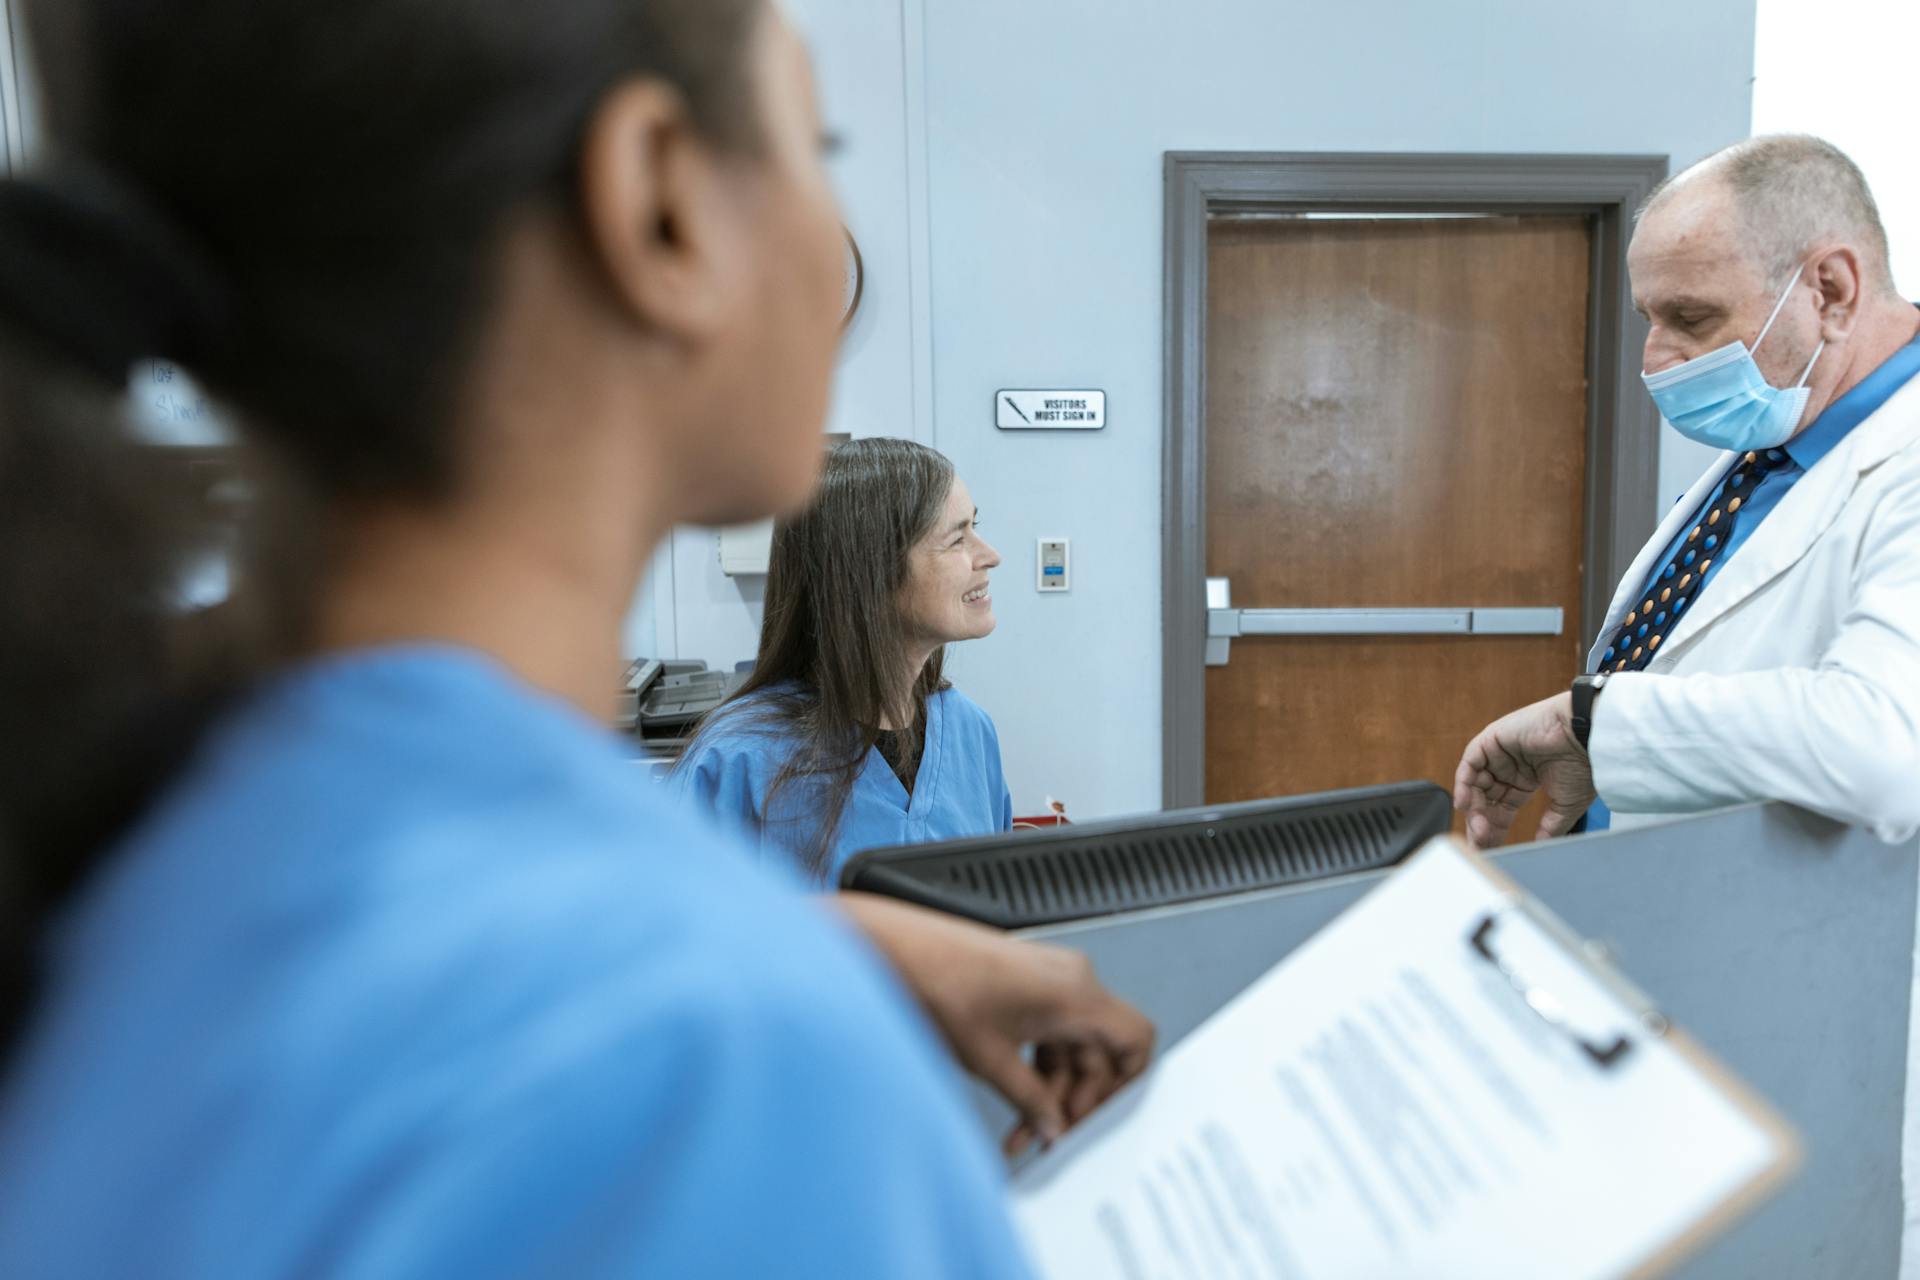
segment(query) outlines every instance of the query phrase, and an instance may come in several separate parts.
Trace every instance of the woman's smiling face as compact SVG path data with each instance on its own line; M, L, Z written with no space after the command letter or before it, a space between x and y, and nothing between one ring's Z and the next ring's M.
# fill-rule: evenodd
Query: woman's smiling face
M965 484L956 477L933 529L909 553L908 577L903 589L902 614L910 641L934 646L987 636L996 625L988 583L989 572L1000 564L999 553L978 535L978 512Z

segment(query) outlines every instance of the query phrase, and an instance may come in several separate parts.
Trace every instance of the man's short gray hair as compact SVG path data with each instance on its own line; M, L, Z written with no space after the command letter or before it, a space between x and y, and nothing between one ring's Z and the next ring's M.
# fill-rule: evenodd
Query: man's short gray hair
M1678 183L1695 176L1718 183L1731 194L1748 236L1748 243L1764 273L1781 289L1814 249L1841 241L1860 252L1864 286L1871 292L1893 292L1887 238L1874 198L1860 169L1843 151L1822 139L1802 134L1761 135L1732 145L1660 184L1642 207L1642 215L1660 203Z

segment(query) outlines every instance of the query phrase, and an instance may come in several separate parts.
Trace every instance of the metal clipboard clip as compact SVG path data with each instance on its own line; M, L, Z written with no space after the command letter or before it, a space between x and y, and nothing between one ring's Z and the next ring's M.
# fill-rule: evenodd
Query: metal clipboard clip
M1601 1070L1611 1070L1629 1055L1635 1043L1625 1034L1617 1035L1611 1043L1597 1044L1587 1039L1572 1025L1562 1001L1541 985L1529 979L1494 949L1494 933L1504 917L1513 912L1523 913L1547 937L1584 963L1601 985L1632 1012L1650 1034L1664 1035L1670 1024L1647 995L1618 974L1611 966L1604 948L1576 937L1558 920L1523 897L1483 916L1468 937L1468 945L1504 977L1529 1008L1550 1027L1569 1038Z

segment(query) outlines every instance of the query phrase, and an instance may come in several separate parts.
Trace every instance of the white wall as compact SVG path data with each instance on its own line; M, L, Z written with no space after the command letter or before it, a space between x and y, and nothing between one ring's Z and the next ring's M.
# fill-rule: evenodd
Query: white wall
M1676 167L1747 134L1754 0L1618 0L1602 7L1568 0L909 0L810 0L792 7L816 40L832 120L857 140L841 179L863 239L893 216L915 218L914 130L894 132L923 103L931 333L879 304L869 361L850 357L836 421L861 433L895 430L901 397L899 343L930 346L933 443L952 456L981 504L985 532L1007 556L995 588L1001 629L990 640L955 648L953 674L998 720L1017 809L1032 811L1050 793L1081 818L1156 807L1160 791L1161 153L1170 149L1652 152L1672 155ZM675 557L675 633L682 655L731 661L752 651L752 599L710 568L712 549L689 539ZM1111 425L1099 435L1001 435L989 420L994 389L1026 385L1107 389ZM1074 538L1074 591L1060 598L1032 591L1034 539L1051 534ZM1702 466L1704 455L1677 439L1662 450L1661 490L1678 495ZM908 260L873 263L875 290L912 283Z
M0 0L0 175L23 167L37 142L37 106L26 52L21 8L17 0Z
M1913 74L1920 63L1920 5L1909 0L1758 0L1752 116L1754 133L1803 132L1820 135L1846 151L1863 170L1873 190L1888 232L1895 280L1909 298L1920 299L1920 150L1915 144L1912 103ZM1845 51L1843 69L1837 71L1823 54L1822 36L1834 38Z

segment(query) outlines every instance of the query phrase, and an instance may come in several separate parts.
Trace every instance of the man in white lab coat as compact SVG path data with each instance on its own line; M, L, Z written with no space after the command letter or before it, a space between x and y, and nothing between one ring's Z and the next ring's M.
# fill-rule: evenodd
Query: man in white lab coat
M1861 174L1838 150L1808 137L1768 137L1737 144L1682 173L1648 201L1628 254L1634 304L1651 322L1643 366L1649 391L1675 429L1726 451L1670 512L1619 585L1586 667L1573 688L1496 720L1465 749L1454 794L1476 844L1500 844L1520 807L1541 790L1549 801L1538 835L1561 835L1583 818L1618 825L1749 801L1784 800L1902 841L1920 828L1920 311L1894 292L1880 220ZM1901 1275L1920 1278L1920 1006L1910 1047L1904 1162L1908 1220Z
M1619 585L1583 675L1571 689L1496 720L1465 749L1454 793L1476 844L1500 844L1520 807L1542 789L1550 802L1538 835L1562 835L1588 813L1617 825L1755 800L1785 800L1901 841L1920 828L1920 376L1920 312L1896 293L1888 268L1885 236L1865 180L1841 152L1813 138L1779 135L1736 144L1687 170L1655 192L1642 214L1628 256L1634 305L1650 320L1643 368L1650 393L1677 431L1726 450L1670 512Z

